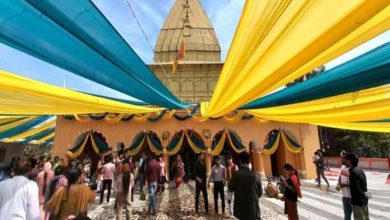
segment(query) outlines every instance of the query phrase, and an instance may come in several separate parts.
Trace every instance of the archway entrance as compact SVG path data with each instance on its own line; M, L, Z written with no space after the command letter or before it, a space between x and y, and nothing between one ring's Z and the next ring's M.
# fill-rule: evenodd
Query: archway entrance
M102 156L110 152L111 150L108 145L105 138L101 133L94 131L89 131L82 134L77 138L75 143L73 147L72 147L66 152L69 157L80 161L84 163L89 160L91 164L90 169L89 177L96 172L98 163Z
M169 161L169 165L170 179L175 177L177 165L176 160L179 155L184 163L185 175L183 179L186 184L189 180L194 179L194 173L195 165L197 161L197 156L198 158L197 152L201 152L206 149L204 141L199 133L193 130L182 130L175 134L175 138L183 135L183 140L179 149L176 154L170 156Z
M271 172L273 177L277 177L281 175L283 172L283 164L286 163L285 150L283 143L278 139L279 131L280 130L274 129L268 133L266 138L265 145L270 145L268 146L275 145L269 150L273 153L270 153L270 158Z
M212 147L214 157L212 163L213 166L215 162L215 158L220 155L223 159L222 158L222 163L225 167L227 163L227 158L229 155L232 157L233 161L236 165L240 165L240 161L239 159L240 153L246 150L246 148L243 144L241 139L238 134L234 131L229 129L225 129L220 131L214 136L212 143Z

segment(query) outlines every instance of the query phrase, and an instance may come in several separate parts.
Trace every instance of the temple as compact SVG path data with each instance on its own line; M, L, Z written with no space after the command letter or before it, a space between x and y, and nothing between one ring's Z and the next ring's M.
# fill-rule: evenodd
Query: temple
M252 158L252 169L262 176L279 176L283 171L283 164L288 162L295 166L303 178L314 178L315 170L312 160L312 155L319 146L319 140L317 126L308 124L288 123L262 120L247 114L243 111L236 111L222 117L205 119L200 117L198 105L185 110L167 110L154 114L127 115L110 113L98 115L81 115L61 116L57 117L53 154L63 157L81 158L90 157L96 164L100 156L113 151L120 146L124 146L127 153L137 160L141 154L148 154L152 153L163 156L167 170L177 154L181 155L190 172L197 153L204 153L208 171L212 165L214 156L220 155L225 156L229 154L238 162L238 155L243 151L249 151ZM198 103L205 101L209 101L224 63L221 60L221 49L217 36L207 15L198 0L176 0L170 11L158 37L154 50L155 58L153 63L148 66L171 92L183 101ZM250 150L249 141L255 141L258 145ZM178 62L176 70L172 70L174 60ZM182 58L176 59L181 52Z

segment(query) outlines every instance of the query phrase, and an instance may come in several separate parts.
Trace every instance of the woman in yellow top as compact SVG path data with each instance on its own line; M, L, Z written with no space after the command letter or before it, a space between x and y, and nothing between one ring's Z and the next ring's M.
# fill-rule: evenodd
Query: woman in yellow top
M69 215L82 216L87 216L88 203L91 203L95 201L96 194L86 185L81 183L81 170L74 168L69 171L68 186L60 188L47 203L47 209L51 212L50 219L56 219L61 220L66 219Z

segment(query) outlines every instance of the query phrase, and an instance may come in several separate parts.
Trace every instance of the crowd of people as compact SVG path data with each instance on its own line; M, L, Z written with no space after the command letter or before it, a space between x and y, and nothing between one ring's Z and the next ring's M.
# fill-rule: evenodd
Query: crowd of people
M110 155L102 156L96 167L92 167L90 158L82 161L68 159L66 163L61 159L56 157L52 160L46 157L32 156L28 159L12 158L7 177L0 183L0 215L5 219L43 219L47 220L56 219L87 219L88 204L95 202L96 193L100 193L100 204L109 203L112 191L115 196L115 212L117 219L123 219L123 210L127 220L132 218L132 206L137 184L141 200L146 200L146 192L148 196L148 214L156 216L158 211L156 197L163 192L168 181L168 171L162 158L155 155L147 156L143 154L137 163L123 152L117 155ZM259 199L263 195L263 190L260 177L250 170L250 153L244 152L239 155L239 164L235 164L232 157L228 154L223 166L221 156L216 157L208 177L204 154L199 154L193 170L193 175L195 182L195 213L199 213L200 194L202 193L206 215L209 211L208 188L213 187L212 191L214 200L214 212L234 216L238 219L261 219ZM367 203L370 196L367 190L367 181L364 173L358 166L358 157L354 154L343 152L341 154L343 164L341 170L337 188L342 191L342 202L344 209L345 219L351 219L352 212L355 219L369 219ZM285 212L290 220L299 219L297 202L302 196L298 172L291 164L287 163L283 166L286 174L280 178L279 185L275 186L270 181L264 189L268 196L283 200L285 204ZM186 173L185 165L178 154L170 170L174 175L172 179L176 189L180 188ZM329 184L324 174L324 168L323 157L320 151L316 151L313 157L313 161L316 166L318 186L321 186L321 177ZM225 199L227 203L227 210L225 210ZM225 186L227 190L225 198Z

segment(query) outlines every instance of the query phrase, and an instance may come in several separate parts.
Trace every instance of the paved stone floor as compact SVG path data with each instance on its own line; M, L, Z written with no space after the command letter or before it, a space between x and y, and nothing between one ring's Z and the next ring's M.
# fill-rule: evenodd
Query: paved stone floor
M218 214L205 215L202 197L199 215L194 212L194 196L195 192L194 183L182 184L179 190L170 188L158 197L159 214L156 216L147 216L147 202L138 200L139 195L135 195L135 200L133 204L133 215L132 219L192 219L234 219L229 216ZM320 189L315 187L314 180L306 180L302 181L302 185L303 197L298 204L298 211L301 219L314 219L318 220L327 219L343 219L343 210L341 200L341 193L335 190L338 176L338 170L334 169L326 173L331 186L327 191L325 188ZM385 182L388 173L374 172L366 171L368 182L369 191L373 193L373 197L369 202L370 219L390 219L390 185L386 185ZM288 219L283 214L284 204L282 201L263 196L260 200L262 219ZM98 203L92 204L89 209L89 216L93 219L115 219L114 210L114 199L112 198L108 204L98 205ZM214 202L211 190L209 190L209 212L213 213ZM264 180L263 184L266 184Z

